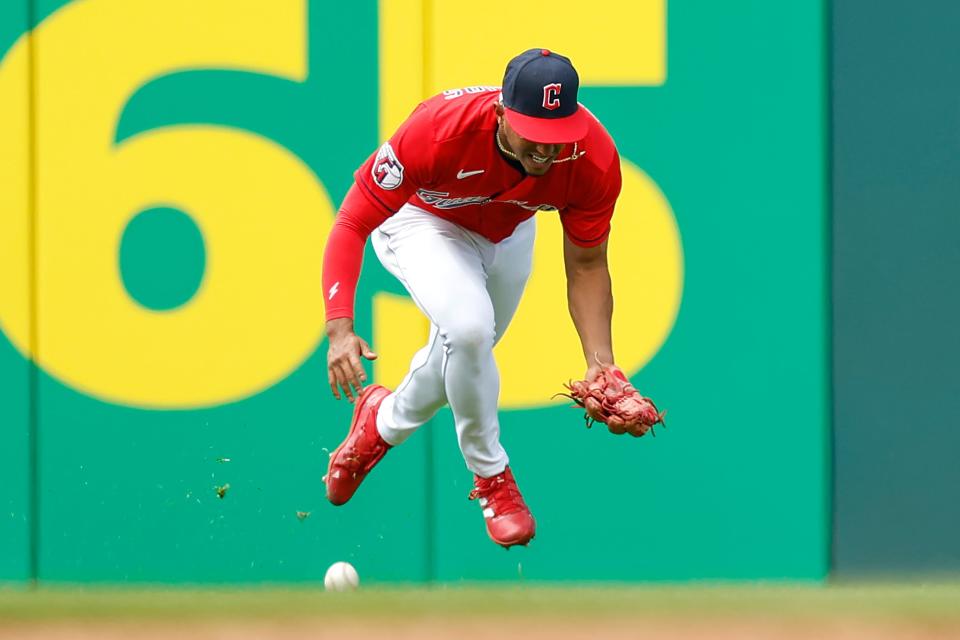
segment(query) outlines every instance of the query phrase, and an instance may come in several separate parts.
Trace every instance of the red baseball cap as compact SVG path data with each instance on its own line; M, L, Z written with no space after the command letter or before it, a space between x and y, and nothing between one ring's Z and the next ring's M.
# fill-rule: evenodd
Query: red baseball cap
M502 101L508 123L521 136L530 141L551 144L576 142L586 137L590 115L577 102L579 77L570 60L566 57L545 49L530 49L513 58L507 65L502 85Z

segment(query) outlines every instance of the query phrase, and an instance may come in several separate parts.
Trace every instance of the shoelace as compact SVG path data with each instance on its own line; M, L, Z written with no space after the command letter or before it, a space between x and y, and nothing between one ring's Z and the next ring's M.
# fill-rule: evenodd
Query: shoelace
M482 497L487 499L486 507L491 508L496 516L506 515L527 509L525 503L515 482L506 480L504 473L500 475L485 479L478 478L476 488L471 491L468 497L471 501Z

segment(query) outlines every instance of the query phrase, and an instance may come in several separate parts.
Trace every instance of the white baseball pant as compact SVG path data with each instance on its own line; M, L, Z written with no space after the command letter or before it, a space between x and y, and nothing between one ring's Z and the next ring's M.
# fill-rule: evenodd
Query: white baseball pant
M409 371L395 391L384 399L377 417L378 432L391 446L400 444L448 402L453 413L459 445L468 469L483 478L502 473L509 460L499 438L498 404L500 379L492 351L515 313L531 269L535 230L534 217L522 222L510 237L498 243L408 203L372 233L372 244L382 264L402 283L431 324L428 343L414 355Z

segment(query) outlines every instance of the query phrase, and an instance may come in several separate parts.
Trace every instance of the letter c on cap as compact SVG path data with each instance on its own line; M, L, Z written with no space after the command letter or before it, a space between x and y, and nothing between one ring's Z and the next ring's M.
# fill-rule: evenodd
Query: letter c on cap
M553 83L543 86L543 107L549 110L554 110L560 107L559 95L561 90L562 84L560 83Z

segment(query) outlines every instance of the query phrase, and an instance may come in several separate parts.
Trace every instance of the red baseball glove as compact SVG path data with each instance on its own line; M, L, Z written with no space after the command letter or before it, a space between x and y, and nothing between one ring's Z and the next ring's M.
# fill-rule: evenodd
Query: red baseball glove
M569 394L559 394L570 398L579 406L586 410L585 419L588 429L595 422L601 422L606 424L610 432L617 434L629 433L635 437L643 436L657 424L664 424L663 417L665 413L658 410L651 400L643 396L635 389L621 370L614 366L601 365L601 373L592 381L572 381L564 385L569 390Z

